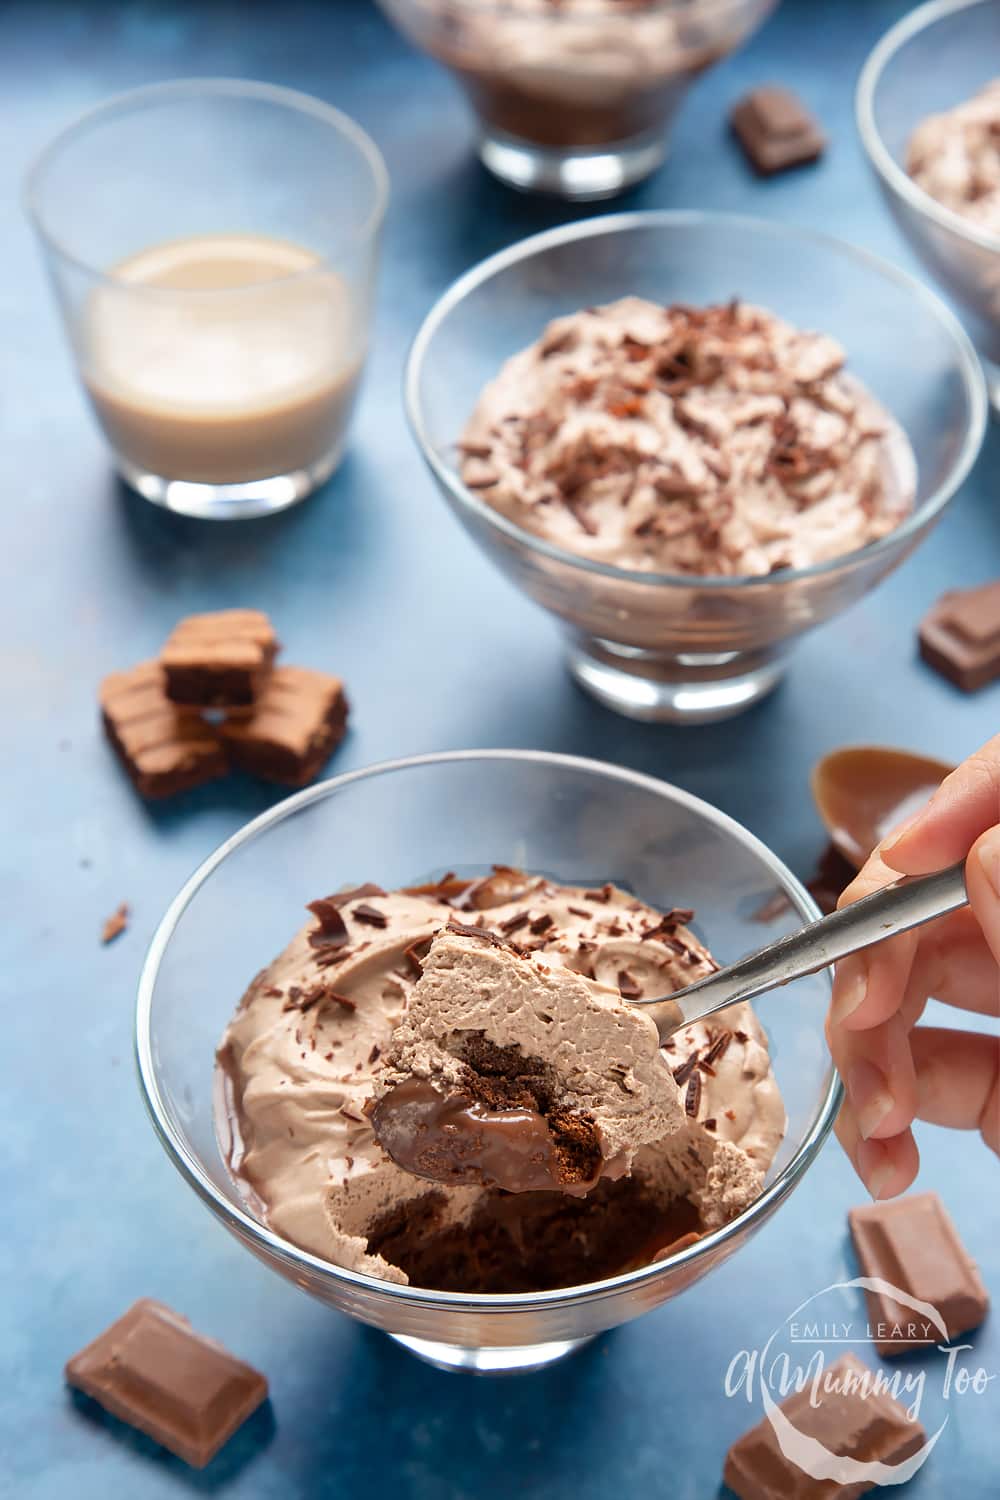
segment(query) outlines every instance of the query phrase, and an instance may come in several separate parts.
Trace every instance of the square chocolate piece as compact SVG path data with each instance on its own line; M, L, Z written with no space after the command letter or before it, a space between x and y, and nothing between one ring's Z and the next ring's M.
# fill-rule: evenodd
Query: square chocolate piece
M801 102L789 89L776 86L764 86L753 90L737 103L730 117L731 126L752 166L760 175L769 175L816 160L826 147L826 137L818 123Z
M256 701L270 673L279 645L268 617L257 610L229 610L214 613L189 616L178 623L161 652L160 662L165 674L167 696L173 702L190 707L248 707Z
M293 787L301 787L313 780L345 733L348 706L341 680L320 672L292 666L275 668L251 714L228 719L218 728L233 764L255 776Z
M1000 580L977 588L946 592L924 617L919 630L920 653L924 660L948 680L966 692L977 691L1000 675Z
M188 1320L152 1299L140 1299L115 1323L69 1361L64 1372L68 1383L92 1398L114 1416L140 1430L195 1468L203 1468L268 1395L267 1381L259 1372L235 1358L220 1344L195 1332Z
M817 1407L812 1405L813 1384L788 1396L778 1407L795 1431L818 1442L831 1454L865 1463L878 1462L889 1465L900 1463L922 1447L927 1436L921 1424L910 1421L902 1405L885 1390L867 1386L877 1375L850 1353L825 1370L819 1384ZM854 1500L876 1486L863 1480L815 1479L786 1456L767 1417L732 1445L725 1460L724 1481L741 1500ZM826 1390L826 1382L835 1383L842 1389Z
M107 736L140 794L152 800L204 784L225 775L228 769L227 757L216 731L197 714L181 710L166 698L161 667L153 660L125 672L112 674L102 681L99 694L104 726Z
M849 1225L863 1274L878 1279L932 1306L944 1321L948 1340L980 1326L989 1310L989 1295L938 1194L928 1191L850 1210ZM931 1319L896 1301L891 1295L868 1291L866 1297L875 1347L884 1358L903 1354L916 1346L942 1344L946 1337Z

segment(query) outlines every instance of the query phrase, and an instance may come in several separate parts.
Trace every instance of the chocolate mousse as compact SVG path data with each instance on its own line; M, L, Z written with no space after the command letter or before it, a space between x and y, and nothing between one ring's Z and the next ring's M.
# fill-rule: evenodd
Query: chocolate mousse
M657 1051L650 1021L624 1002L677 989L715 967L682 908L660 913L617 887L570 887L508 868L477 880L448 878L430 885L387 892L370 883L314 901L309 921L248 989L219 1047L217 1128L226 1163L252 1211L283 1237L332 1263L393 1281L447 1290L517 1292L578 1284L642 1265L738 1215L757 1197L784 1132L785 1118L761 1026L748 1005L688 1028ZM439 1102L425 1091L457 1082L469 1117L448 1140L456 1175L443 1183L417 1175L429 1165L439 1178L443 1162L413 1159L416 1172L392 1159L376 1137L372 1115L395 1087L417 1082L409 1107L440 1112ZM530 1139L521 1159L540 1178L525 1191L505 1192L485 1158L478 1125L496 1117ZM438 1001L448 1024L433 1038L428 1018ZM472 1168L460 1158L463 1138L474 1141Z
M1000 78L993 80L970 99L945 112L930 115L919 124L909 140L906 162L909 175L926 193L978 229L1000 236Z
M903 431L865 388L845 371L846 353L832 337L798 330L765 310L741 302L698 308L627 298L552 321L536 343L510 358L481 395L461 441L463 481L478 497L517 525L570 553L632 571L707 576L755 576L820 563L858 549L892 531L912 509L916 489L915 459Z
M663 130L694 77L730 52L771 6L771 0L762 0L750 11L718 6L713 0L692 0L680 7L665 7L661 0L505 0L501 3L469 4L454 0L382 0L389 12L414 39L454 71L482 120L494 132L542 149L573 150L620 145Z
M404 1016L374 1074L371 1116L377 1138L397 1163L412 1172L446 1183L478 1183L518 1192L556 1189L582 1196L602 1177L619 1178L628 1170L638 1149L680 1129L684 1110L670 1070L664 1064L653 1019L623 1001L621 989L600 984L560 964L551 965L479 928L451 924L433 940ZM623 970L620 982L633 991Z

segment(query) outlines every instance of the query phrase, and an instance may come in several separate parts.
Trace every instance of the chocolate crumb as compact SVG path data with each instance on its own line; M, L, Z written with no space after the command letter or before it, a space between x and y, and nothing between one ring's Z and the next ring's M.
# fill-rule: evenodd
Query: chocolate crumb
M733 1035L737 1042L744 1045L750 1041L750 1037L744 1032L738 1029L733 1032Z
M724 1113L727 1119L731 1121L735 1121L736 1117L735 1112L731 1108L727 1108Z
M122 934L128 927L130 912L128 904L123 902L118 907L114 913L104 921L101 932L101 941L103 945L109 944Z
M714 1133L717 1129L717 1120L713 1117L709 1117L702 1122L704 1129Z
M371 1064L375 1063L381 1054L381 1049L376 1043L371 1049L368 1058L368 1063Z

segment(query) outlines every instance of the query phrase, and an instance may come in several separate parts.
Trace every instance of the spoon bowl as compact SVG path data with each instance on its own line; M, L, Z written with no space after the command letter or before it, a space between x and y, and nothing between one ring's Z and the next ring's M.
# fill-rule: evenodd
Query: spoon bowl
M954 767L940 760L888 747L862 746L841 748L822 757L812 772L811 785L814 801L835 848L858 870L889 831L921 808Z

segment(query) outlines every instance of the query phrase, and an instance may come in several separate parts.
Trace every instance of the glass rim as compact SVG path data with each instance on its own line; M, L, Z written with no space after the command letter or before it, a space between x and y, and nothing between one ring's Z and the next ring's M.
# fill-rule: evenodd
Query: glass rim
M170 904L148 947L138 982L134 1045L140 1092L157 1135L169 1158L202 1200L243 1239L266 1247L276 1258L312 1274L395 1301L454 1311L495 1312L549 1309L604 1300L649 1283L718 1249L742 1231L750 1231L788 1196L814 1160L832 1128L842 1100L842 1087L831 1060L809 1125L789 1162L743 1213L673 1257L603 1280L539 1292L495 1294L439 1291L395 1283L335 1264L300 1248L252 1216L243 1205L235 1204L218 1188L170 1120L159 1084L151 1039L151 1013L160 966L180 920L204 884L230 855L313 803L326 800L354 782L424 767L477 762L520 762L585 773L634 786L697 813L760 859L807 921L821 915L810 893L773 851L735 819L691 793L652 776L598 760L545 751L478 749L427 753L381 762L328 779L280 801L243 826L200 864Z
M966 479L979 454L986 431L989 403L984 372L969 336L941 297L916 277L879 256L825 232L756 217L708 210L647 210L595 216L529 236L477 263L451 283L427 314L411 344L403 375L404 406L409 424L424 459L439 483L459 506L525 548L559 564L619 583L713 591L774 587L828 575L898 549L938 515ZM635 571L581 556L530 533L488 505L464 485L457 471L439 457L427 435L421 392L424 366L432 340L448 316L467 296L498 273L551 248L591 238L642 229L678 230L686 228L712 228L737 236L741 233L763 233L778 239L799 239L854 260L909 293L949 336L970 411L963 442L947 476L930 496L884 537L836 557L806 566L763 575L693 575Z
M248 291L246 284L208 289L154 287L130 281L75 254L48 223L39 203L43 176L61 152L95 126L136 111L183 99L214 95L269 104L322 122L352 144L370 171L375 201L360 224L347 230L343 242L352 244L372 239L378 234L388 203L390 179L382 153L370 135L350 115L323 101L294 88L245 79L216 76L168 80L119 92L77 115L38 151L25 172L22 187L22 206L41 243L61 260L97 282L137 294L196 299L208 295L216 298ZM306 280L327 271L332 263L322 253L314 266L252 284L254 290Z
M1000 233L977 227L960 214L941 203L917 184L897 162L885 144L875 119L875 96L884 71L905 44L940 20L981 5L995 4L995 0L929 0L907 14L887 31L869 54L860 72L855 93L855 111L857 127L870 161L887 186L917 212L975 246L1000 255Z
M451 0L456 9L472 12L508 15L522 23L563 25L582 20L590 21L596 16L615 15L608 7L607 0L588 0L573 11L549 11L527 12L513 0ZM690 0L648 0L641 8L630 15L616 17L630 21L642 19L648 16L669 15L690 8ZM703 9L713 11L744 11L757 4L769 10L774 8L779 0L702 0ZM420 9L423 0L403 0L404 5L414 5Z

